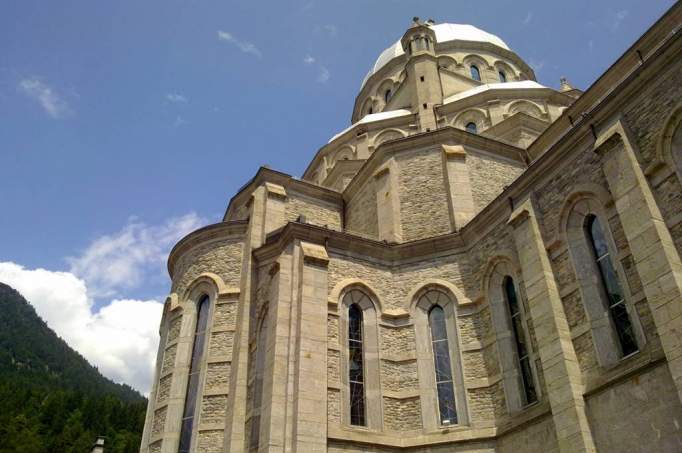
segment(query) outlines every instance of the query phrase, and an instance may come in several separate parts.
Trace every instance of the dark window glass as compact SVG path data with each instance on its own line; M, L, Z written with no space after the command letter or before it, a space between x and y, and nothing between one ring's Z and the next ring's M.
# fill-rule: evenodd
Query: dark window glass
M504 71L499 71L498 73L499 77L499 81L503 83L507 82L506 73L505 75Z
M472 79L479 81L481 81L480 72L477 66L475 65L471 65L470 70L471 75Z
M528 350L526 342L525 330L514 283L512 277L506 277L503 283L505 296L507 304L511 327L513 331L521 383L522 395L525 404L529 404L534 403L537 399Z
M467 131L467 132L475 134L477 134L477 128L476 123L472 122L468 122L465 127Z
M209 300L208 296L203 296L197 307L197 320L195 330L188 382L183 413L178 453L185 453L190 451L192 432L194 423L194 416L199 386L200 366L201 359L203 354L208 317L209 307Z
M363 340L363 328L362 330L363 316L362 311L358 305L354 303L349 307L348 314L348 345L349 357L348 361L349 375L350 411L350 423L354 425L365 426L365 402L364 385Z
M585 228L600 275L601 286L606 296L610 316L618 338L622 355L625 356L638 351L638 347L632 324L626 307L621 286L611 259L606 239L599 221L595 215L589 215L586 219Z
M436 380L438 402L440 422L442 425L457 424L457 417L452 376L452 371L444 311L440 306L436 305L431 308L428 315L434 361L434 368Z
M389 89L385 91L385 96L384 94L385 102L387 103L389 102L392 96L392 91Z

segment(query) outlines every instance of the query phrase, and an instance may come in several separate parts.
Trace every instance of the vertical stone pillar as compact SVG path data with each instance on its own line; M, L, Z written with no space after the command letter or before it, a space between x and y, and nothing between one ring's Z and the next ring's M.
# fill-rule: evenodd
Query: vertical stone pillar
M231 367L231 376L227 407L225 451L238 452L244 451L246 438L245 433L248 367L250 310L252 297L253 269L254 265L252 251L262 245L264 238L267 194L265 186L261 186L254 190L250 203L251 213L249 227L247 231L244 245L240 286L240 298L236 321L236 328L233 347L233 361Z
M273 324L268 335L268 356L266 360L261 411L261 439L259 451L276 452L291 451L290 424L286 422L291 415L291 397L289 389L291 381L290 370L292 331L295 325L292 321L293 315L292 308L292 295L293 269L295 262L292 255L293 246L290 246L271 267L270 274L276 277L270 290L270 303L269 310Z
M327 301L328 291L327 278L328 254L323 246L300 241L300 278L297 295L298 317L296 336L296 346L292 358L295 362L293 390L295 396L293 408L294 427L292 452L305 453L327 453Z
M397 175L395 169L395 164L391 161L385 166L378 170L374 175L375 180L377 208L378 228L379 238L388 242L402 242L402 232L400 218L400 203L399 199Z
M267 182L264 184L266 193L264 218L262 223L263 229L263 242L268 234L277 229L283 227L286 223L285 217L286 191L284 187L277 184Z
M466 162L466 153L464 147L460 145L454 146L442 145L443 152L445 180L447 185L446 189L448 194L449 202L450 219L453 230L460 230L475 214L475 210L468 169Z
M668 364L680 398L682 401L682 262L635 153L634 143L629 137L625 126L620 120L600 134L595 145L595 150L602 158L602 167L615 203L616 209L636 265Z
M545 246L542 239L539 223L530 199L526 199L512 214L509 223L514 227L514 237L519 257L531 317L535 329L538 347L559 447L561 452L596 452L586 415L582 394L581 373L574 348L571 339L570 332Z

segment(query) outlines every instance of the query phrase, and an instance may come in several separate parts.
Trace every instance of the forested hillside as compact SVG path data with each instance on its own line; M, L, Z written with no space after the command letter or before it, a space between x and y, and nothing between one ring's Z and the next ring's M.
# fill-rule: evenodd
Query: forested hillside
M103 376L81 356L56 335L36 313L32 306L16 291L7 285L0 283L0 452L43 452L76 453L88 452L97 435L106 436L106 452L137 452L139 447L147 400L130 387L114 383Z

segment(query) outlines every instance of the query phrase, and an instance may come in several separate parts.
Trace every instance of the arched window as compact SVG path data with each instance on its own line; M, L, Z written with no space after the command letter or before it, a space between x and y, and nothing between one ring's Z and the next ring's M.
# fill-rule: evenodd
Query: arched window
M504 71L500 70L498 73L499 77L499 81L502 83L508 82L507 81L506 75Z
M610 317L617 336L622 356L626 356L638 351L636 336L626 306L623 292L611 259L606 239L599 221L595 215L588 215L585 219L585 232L590 244L599 273L601 288L605 297Z
M189 453L190 451L196 406L199 388L199 382L201 367L201 363L204 351L209 312L209 297L205 295L200 300L197 306L197 318L194 337L187 388L182 420L178 453Z
M481 78L479 68L475 65L471 65L470 67L470 71L472 79L479 81L481 81Z
M535 387L529 351L522 312L520 308L513 279L509 275L503 280L504 293L509 319L513 334L516 357L520 374L520 387L522 390L522 404L525 405L531 404L537 401L537 395Z
M428 432L438 431L444 427L456 425L466 425L468 421L466 405L466 390L464 385L458 337L456 304L454 298L436 287L432 287L423 291L416 301L414 315L414 324L416 339L417 366L421 392L421 409L423 428Z
M387 89L385 92L384 97L386 103L388 103L390 100L392 96L392 92L391 89Z
M473 134L477 134L477 127L476 123L472 122L468 122L465 127L466 131Z
M429 312L428 317L431 339L438 405L440 425L444 425L457 424L457 414L454 390L452 370L449 345L445 319L445 314L443 308L438 305L434 305Z
M355 302L348 308L348 361L349 383L350 413L350 421L351 425L365 426L365 407L364 368L363 313L359 306Z
M367 114L372 114L373 112L373 108L370 106L368 109Z

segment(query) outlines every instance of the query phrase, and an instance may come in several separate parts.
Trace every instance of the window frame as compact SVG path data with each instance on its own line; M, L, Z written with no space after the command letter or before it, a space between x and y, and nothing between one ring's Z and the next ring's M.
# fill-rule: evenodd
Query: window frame
M461 348L459 342L456 302L454 295L439 286L428 286L415 293L413 315L416 339L417 364L421 396L420 400L422 415L423 427L426 432L437 432L454 427L468 426L470 420L462 367ZM445 316L445 325L447 333L451 372L457 419L457 423L447 424L442 424L440 418L439 401L437 393L435 365L429 317L432 308L437 305L442 309Z
M178 453L191 452L196 448L198 428L199 428L201 408L203 401L203 383L205 376L206 368L205 364L208 358L209 349L212 327L213 313L215 297L212 297L208 292L202 291L198 297L193 297L190 305L193 309L191 314L192 332L191 336L192 340L192 346L189 351L187 374L187 380L183 397L183 401L182 412L180 413L179 424ZM199 369L194 373L192 373L192 365L196 342L197 329L199 326L201 307L205 302L207 306L206 324L203 334L204 338L201 353L197 362ZM196 374L197 378L195 399L193 405L192 416L185 416L187 408L187 400L190 388L192 374ZM187 419L191 419L191 428L188 440L189 444L186 450L181 449L182 447L183 432L182 427Z
M511 259L505 257L495 259L490 265L487 275L487 290L486 295L491 311L491 315L495 333L496 346L508 412L512 414L522 411L542 400L542 393L539 380L538 367L538 354L531 341L529 325L531 321L529 312L526 305L526 299L519 275L518 266L513 265ZM514 329L510 311L508 307L508 297L504 285L507 278L511 279L516 295L519 313L525 341L528 349L529 364L537 401L529 403L524 394L521 365L518 355Z
M611 206L608 211L604 206L608 192L603 189L601 198L597 198L594 191L590 192L580 191L568 197L562 217L565 238L578 285L582 307L584 310L591 333L598 364L603 368L608 369L618 365L624 360L638 353L622 356L615 330L613 326L598 276L599 270L594 259L591 245L585 231L585 218L592 214L599 220L610 256L618 258L617 248L613 239L610 224L606 219L611 215L617 215ZM639 317L634 306L628 280L620 259L615 259L612 264L622 289L626 308L640 352L645 347L646 339Z
M479 81L477 82L482 82L481 73L479 67L475 64L471 63L469 67L470 73L470 77L474 80Z
M371 430L378 431L383 428L383 403L380 382L378 319L377 313L380 312L373 292L362 286L354 285L343 290L340 295L339 312L339 338L341 349L341 386L342 412L341 423L347 429L363 431ZM349 318L349 309L355 303L362 311L363 345L363 354L365 410L365 426L351 424L350 409L349 354Z
M472 134L474 134L478 135L478 127L476 123L472 121L466 123L465 128L466 131Z
M635 354L641 350L635 331L635 327L628 311L623 284L616 270L604 228L598 217L593 214L586 214L584 221L584 232L586 237L593 261L593 266L599 281L598 285L600 290L602 301L609 315L612 327L616 335L621 360ZM614 309L619 307L625 309L625 313L629 327L632 331L631 335L634 337L635 349L630 351L626 350L622 333L615 319ZM604 266L608 266L612 275L615 280L615 284L620 292L619 299L615 303L611 303L612 293L609 289L610 285L605 274ZM598 249L597 241L593 229L595 225L599 227L599 232L601 235L606 248L605 252L600 255Z

